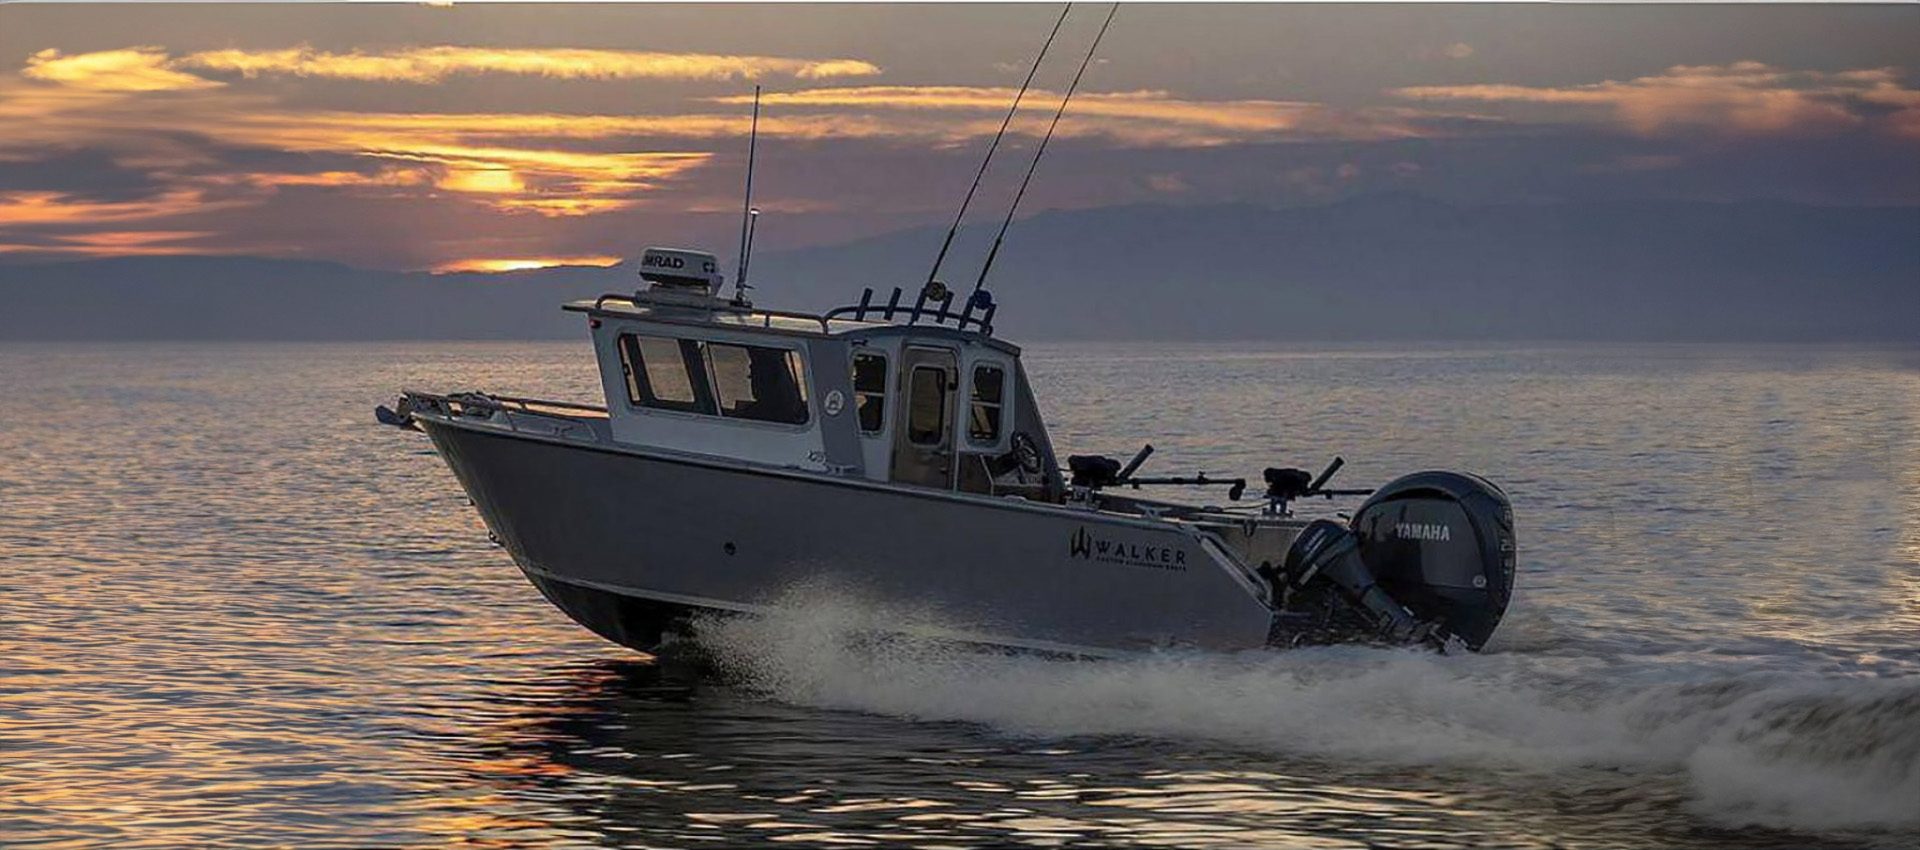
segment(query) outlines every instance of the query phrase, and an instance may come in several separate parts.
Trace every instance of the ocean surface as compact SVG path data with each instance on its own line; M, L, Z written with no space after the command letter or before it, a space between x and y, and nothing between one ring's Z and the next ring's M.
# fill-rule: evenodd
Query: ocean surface
M1267 464L1316 468L1340 453L1348 487L1431 466L1481 472L1505 486L1517 513L1522 597L1489 653L1466 657L1352 648L1072 662L852 641L847 632L872 614L856 600L818 599L778 618L720 628L711 637L737 674L686 688L661 679L644 657L597 639L546 605L496 546L424 436L374 425L371 409L406 386L595 400L597 384L585 344L440 343L344 345L0 345L0 847L482 848L792 846L1771 848L1920 847L1920 351L1842 347L1034 345L1026 358L1060 450L1126 455L1150 440L1155 474L1255 474Z

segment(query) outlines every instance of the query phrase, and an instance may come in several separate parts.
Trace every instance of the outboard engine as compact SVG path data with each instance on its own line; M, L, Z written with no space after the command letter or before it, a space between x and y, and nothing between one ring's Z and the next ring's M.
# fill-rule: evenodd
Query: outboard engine
M1499 487L1474 475L1433 471L1404 476L1377 490L1355 514L1348 529L1325 519L1309 524L1294 541L1279 572L1274 575L1277 613L1270 643L1285 646L1372 640L1480 650L1498 625L1510 602L1516 566L1511 504Z

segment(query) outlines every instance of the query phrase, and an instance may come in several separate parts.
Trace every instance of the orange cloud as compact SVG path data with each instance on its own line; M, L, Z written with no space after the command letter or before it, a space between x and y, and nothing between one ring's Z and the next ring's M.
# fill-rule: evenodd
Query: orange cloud
M575 80L651 75L706 78L783 73L806 78L863 75L879 70L856 60L800 60L606 51L421 48L377 54L331 54L304 48L284 51L213 51L172 58L156 47L75 55L40 54L26 79L0 80L0 119L13 130L0 139L0 159L58 148L106 150L120 167L142 171L170 188L146 201L102 203L49 193L0 196L0 221L53 227L188 214L219 206L259 204L278 191L300 189L385 198L436 198L498 213L554 218L603 215L644 206L649 194L714 160L711 152L604 150L609 139L735 140L748 132L743 98L716 98L728 107L720 113L617 115L538 113L396 113L293 109L233 78L221 83L185 71L257 77L272 74L427 82L462 73L513 73ZM1205 101L1141 91L1079 94L1062 135L1100 137L1118 145L1179 147L1294 138L1399 138L1430 133L1417 110L1339 110L1319 104L1256 100ZM768 95L769 104L787 107L761 118L760 131L770 136L811 140L858 139L948 145L993 134L1012 91L1001 87L887 87L817 89ZM368 167L289 172L229 166L199 138L235 147L357 159ZM1044 119L1016 123L1016 131L1037 132Z
M1657 75L1569 87L1538 87L1496 84L1404 87L1389 92L1398 96L1414 99L1585 105L1610 108L1616 119L1638 134L1657 135L1689 127L1709 127L1750 135L1835 132L1870 122L1860 104L1897 107L1897 111L1881 120L1896 134L1920 137L1920 91L1902 87L1895 69L1866 69L1837 72L1793 71L1747 60L1727 65L1674 66Z
M64 241L82 245L120 247L204 237L215 234L205 231L116 231L66 235L58 237Z
M594 215L632 208L641 203L636 199L597 197L561 197L557 198L524 197L492 200L487 203L492 209L512 213L531 213L544 217L568 217Z
M489 48L454 46L418 47L383 53L334 53L303 47L273 50L230 49L198 52L176 58L160 47L140 46L68 56L53 48L34 53L20 73L28 79L93 91L138 92L222 88L226 83L190 73L186 69L245 76L288 75L377 82L436 83L454 75L493 73L526 75L560 79L671 79L694 80L760 79L778 74L803 79L874 76L882 70L870 62L850 58L810 59L764 56L553 48Z
M304 47L278 50L222 50L193 53L176 60L173 66L242 74L248 77L276 74L381 82L435 83L458 74L502 73L565 79L635 79L639 78L704 80L757 79L777 74L809 79L879 75L881 68L864 61L844 58L816 60L780 57L557 48L494 48L451 46L420 47L380 53L333 53Z
M139 92L217 88L225 84L169 69L167 55L163 49L155 47L134 47L124 49L65 56L57 49L46 49L32 55L22 73L26 78L82 89L98 91Z
M33 158L50 147L112 150L116 164L157 174L183 191L219 190L223 204L257 203L272 191L294 186L371 193L389 197L433 188L497 210L556 215L587 215L631 208L639 195L710 161L706 152L588 151L556 149L555 139L591 139L636 135L651 124L612 116L429 115L295 111L276 106L271 99L226 89L178 92L162 100L149 100L146 92L40 86L0 81L0 119L12 130L0 138L0 159ZM214 173L222 164L190 138L209 137L226 144L304 154L338 155L388 163L378 168L300 173L250 172ZM15 197L0 208L0 217L48 222L61 213L54 208L72 206L74 216L148 214L149 207L78 205L45 194ZM745 131L745 122L734 116L709 116L693 121L692 135L711 137Z
M272 173L239 175L233 178L217 177L212 179L216 182L245 184L260 187L282 187L286 186L335 188L354 187L405 187L422 185L434 182L431 174L422 169L388 168L373 174L347 171L331 171L311 173L276 174Z
M351 150L362 156L430 163L446 167L446 173L435 183L440 188L463 192L502 194L523 191L545 180L544 186L562 186L583 192L631 192L648 188L708 161L712 155L703 152L594 153L509 147L477 147L402 136L356 138L347 134L306 149L301 143L288 144L288 149ZM340 142L337 148L323 143Z
M529 137L576 140L639 136L691 139L739 139L748 133L750 117L738 114L621 115L534 113L446 113L272 112L248 120L288 128L358 126L392 133L455 134L466 139ZM960 139L994 132L999 120L956 120L948 116L921 119L840 114L775 116L762 114L758 128L762 136L815 140L826 139Z
M154 198L135 201L104 202L84 200L65 193L46 191L0 191L0 226L83 224L156 218L228 207L234 203L209 201L203 192L184 188Z
M1100 135L1125 143L1145 145L1200 146L1246 141L1309 137L1365 140L1430 136L1437 132L1420 124L1419 119L1441 117L1406 109L1340 109L1316 103L1260 100L1207 101L1178 98L1165 91L1079 92L1070 106L1070 122L1059 126L1063 135ZM1010 88L943 86L871 86L815 89L763 95L766 104L798 107L919 112L976 112L985 115L1004 111L1017 92ZM966 124L969 135L977 130L991 133L997 120ZM1028 94L1036 102L1059 101L1060 93L1041 91ZM750 102L750 97L730 96L711 99L717 103L736 104ZM1016 122L1016 128L1038 133L1037 127Z
M101 231L81 234L64 234L46 237L49 241L32 244L16 244L0 243L0 253L28 253L81 254L92 257L180 255L222 253L221 249L202 246L185 246L168 243L220 235L209 231Z

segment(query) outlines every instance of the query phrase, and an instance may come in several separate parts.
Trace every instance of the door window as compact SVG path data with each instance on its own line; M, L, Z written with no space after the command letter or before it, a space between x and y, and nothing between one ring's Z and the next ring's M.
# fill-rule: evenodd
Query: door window
M1001 437L1004 403L1005 369L999 365L979 364L973 370L968 425L968 437L971 442L984 445L996 445Z
M880 353L864 352L853 355L853 376L854 398L860 430L867 433L875 433L882 430L885 418L887 371L887 358Z
M947 378L945 370L931 366L917 366L912 370L909 383L908 440L916 446L938 446L945 443Z

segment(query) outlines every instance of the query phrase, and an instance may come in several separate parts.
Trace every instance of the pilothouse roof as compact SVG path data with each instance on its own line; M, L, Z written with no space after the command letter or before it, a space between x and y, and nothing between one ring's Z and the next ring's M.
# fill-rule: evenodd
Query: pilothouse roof
M964 318L951 310L950 298L931 306L922 301L920 308L899 304L897 294L890 311L887 306L872 303L871 290L867 290L861 303L819 313L765 309L743 302L686 293L645 291L629 294L604 294L595 299L567 302L562 309L600 317L633 319L682 325L714 327L790 336L877 338L905 336L946 339L984 345L1018 356L1020 347L991 336L991 327L976 313Z

